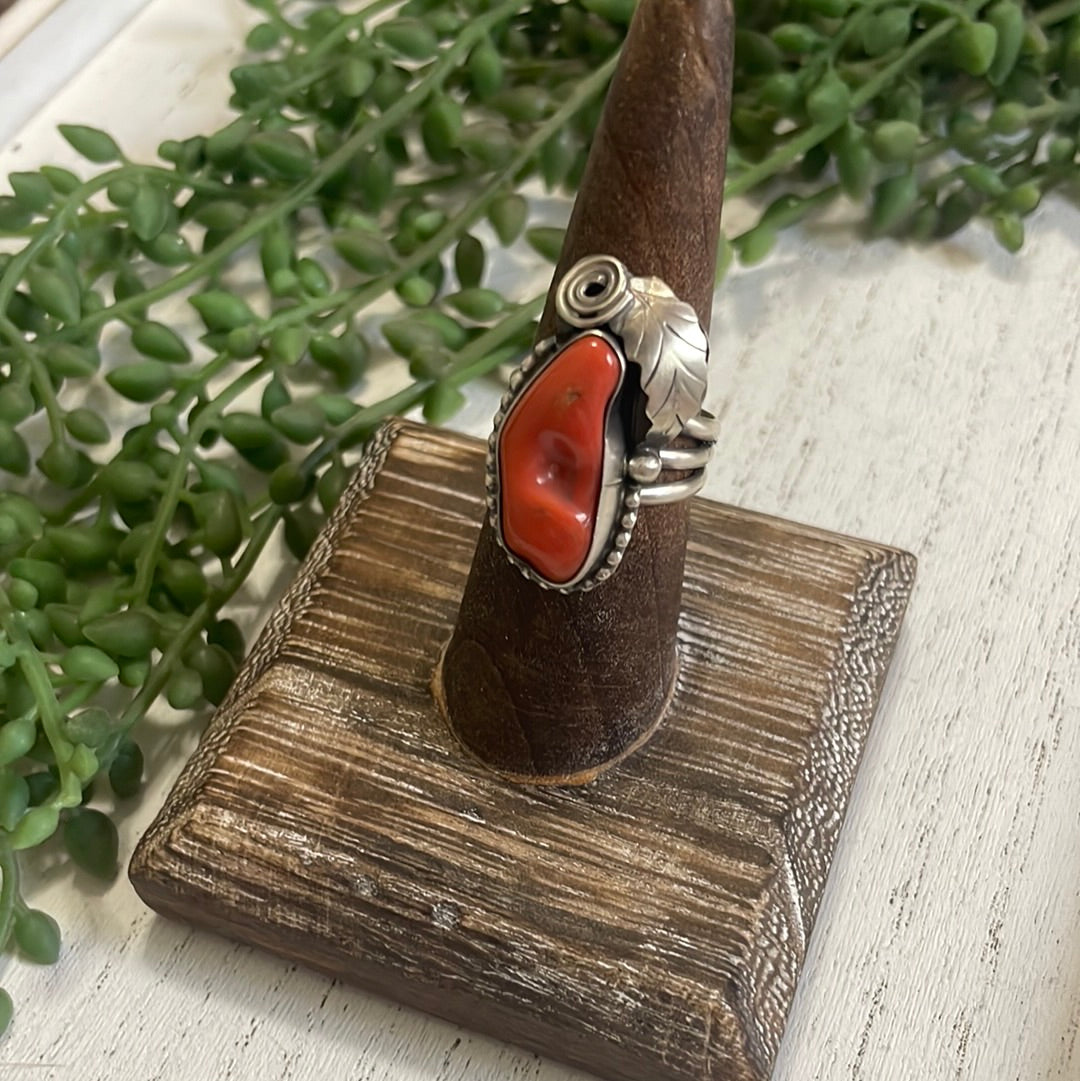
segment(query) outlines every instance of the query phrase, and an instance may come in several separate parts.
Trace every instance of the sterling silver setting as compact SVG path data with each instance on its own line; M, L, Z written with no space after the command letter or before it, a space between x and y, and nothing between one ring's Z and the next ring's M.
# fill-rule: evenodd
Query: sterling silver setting
M486 469L486 499L491 526L508 559L523 575L543 588L568 593L593 589L614 575L630 542L641 507L688 500L702 488L717 435L717 419L701 408L707 387L708 339L693 309L657 277L633 277L620 261L608 255L593 255L580 260L561 278L555 293L556 334L539 342L512 374L489 436ZM570 581L551 582L509 548L502 532L499 438L505 419L534 378L565 348L585 334L599 335L617 352L623 375L609 403L605 420L602 476L591 549L577 574ZM630 447L619 402L628 394L641 395L650 427L644 439ZM683 473L677 480L665 479L665 472Z

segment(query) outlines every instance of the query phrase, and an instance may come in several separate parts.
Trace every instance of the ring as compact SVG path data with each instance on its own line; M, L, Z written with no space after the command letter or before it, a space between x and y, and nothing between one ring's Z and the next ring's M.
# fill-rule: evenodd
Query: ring
M701 408L707 387L708 340L694 310L657 277L634 277L617 258L595 254L579 261L561 278L555 291L556 334L538 343L511 376L488 442L486 478L489 521L510 562L539 586L567 593L592 589L612 576L620 565L642 507L687 500L701 489L717 434L716 418ZM633 442L628 431L642 404L649 427L643 439Z

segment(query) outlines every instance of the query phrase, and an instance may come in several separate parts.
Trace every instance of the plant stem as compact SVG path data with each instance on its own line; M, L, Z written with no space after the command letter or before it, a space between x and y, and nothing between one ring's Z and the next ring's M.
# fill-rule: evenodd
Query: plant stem
M813 124L798 135L791 138L775 152L725 183L725 198L739 196L763 183L792 164L846 123L847 116L837 120ZM861 86L851 97L851 110L852 114L875 97L883 88L900 75L914 62L954 28L959 20L954 17L944 20L928 30L906 49L902 55Z
M150 535L136 562L136 576L133 588L133 604L145 603L152 585L153 574L166 533L175 513L193 455L201 437L210 425L237 396L274 369L269 360L263 360L240 375L214 397L190 425L186 436L178 449L155 515Z
M66 435L63 418L52 383L34 350L30 348L22 334L6 317L0 314L0 331L6 337L27 366L31 381L46 412L52 439L57 442L66 442ZM0 313L4 309L0 305Z
M48 671L41 655L32 641L21 620L11 607L6 595L0 589L0 625L17 652L19 666L34 697L40 721L61 772L61 782L67 768L66 761L72 749L72 745L63 735L61 728L63 720Z
M1044 28L1066 20L1074 15L1080 14L1080 0L1058 0L1058 2L1050 5L1034 15L1034 20L1039 26Z
M459 386L492 370L499 362L495 351L500 344L511 339L539 315L543 308L545 296L538 296L523 304L498 324L478 337L458 353L454 363L448 369L443 379ZM299 467L307 476L343 445L347 445L385 418L405 412L421 402L424 395L436 383L431 378L415 381L401 390L376 403L357 412L330 437L309 453Z
M364 148L390 132L416 110L452 70L460 58L495 25L507 18L521 7L521 0L506 0L492 10L472 20L455 41L443 51L421 80L377 118L358 129L336 150L323 160L309 177L294 187L290 192L253 217L228 238L180 272L158 285L105 308L83 319L77 328L81 331L93 330L116 318L159 301L200 280L219 267L234 253L273 223L299 207L321 188L333 174L345 166ZM4 301L0 293L0 311Z
M16 903L19 896L19 872L17 858L5 835L0 834L0 898L0 949L4 948L11 934Z
M272 535L283 514L282 508L272 505L257 519L255 527L241 557L234 566L226 582L188 616L183 626L173 638L146 682L121 715L118 725L120 732L127 733L134 726L165 687L176 663L213 614L217 612L236 592L247 578L263 548Z

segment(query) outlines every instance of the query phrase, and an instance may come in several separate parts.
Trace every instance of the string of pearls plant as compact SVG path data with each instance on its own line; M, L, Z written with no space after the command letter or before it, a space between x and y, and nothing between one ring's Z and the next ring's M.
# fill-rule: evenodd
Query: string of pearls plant
M634 0L374 0L348 13L333 4L253 0L263 19L246 37L250 57L231 73L234 120L210 135L161 143L157 162L132 162L107 132L75 125L61 132L88 164L82 175L53 165L11 175L0 215L0 944L34 962L54 962L61 946L56 921L27 905L19 889L19 863L50 843L91 875L116 875L119 837L110 811L138 793L144 770L138 725L156 699L192 716L222 698L246 649L243 629L225 613L276 530L300 559L346 483L350 457L384 417L418 405L437 424L462 405L461 387L526 349L543 299L513 300L485 285L485 234L507 247L522 238L546 260L556 258L562 231L530 224L524 183L574 190ZM749 195L764 207L755 226L722 244L717 272L735 255L749 265L766 257L780 232L843 195L865 209L865 232L932 241L983 218L1010 252L1022 246L1025 218L1052 187L1077 195L1080 124L1080 0L1033 4L939 0L741 0L727 195ZM383 401L366 400L363 379L371 361L408 366L405 388ZM399 306L372 343L360 328L365 312L390 298ZM162 313L180 299L201 322L197 337ZM86 387L104 383L118 408L87 408ZM258 262L258 287L233 285L236 266ZM11 1017L12 1001L0 990L0 1030Z

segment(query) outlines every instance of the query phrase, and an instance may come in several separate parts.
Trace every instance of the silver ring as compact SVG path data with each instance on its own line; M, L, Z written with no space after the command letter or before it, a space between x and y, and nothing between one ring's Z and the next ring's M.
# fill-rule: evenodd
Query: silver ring
M717 434L716 418L701 408L707 387L708 340L693 309L658 278L632 276L617 258L595 254L579 261L562 278L555 289L556 335L538 343L512 375L489 440L486 477L489 520L508 558L526 577L545 588L568 592L592 589L615 573L631 540L640 508L688 499L701 489ZM631 445L627 427L642 401L649 426L645 439Z

